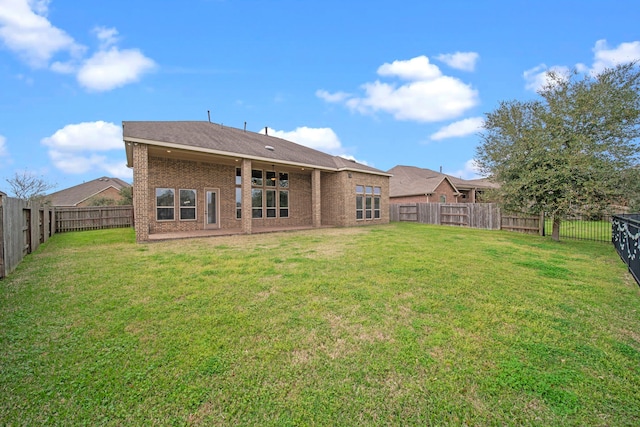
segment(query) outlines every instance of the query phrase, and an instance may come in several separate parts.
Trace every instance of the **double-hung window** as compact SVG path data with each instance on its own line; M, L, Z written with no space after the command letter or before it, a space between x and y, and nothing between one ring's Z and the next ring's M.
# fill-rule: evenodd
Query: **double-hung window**
M179 189L180 211L180 220L196 220L196 190L192 189Z
M252 218L287 218L289 215L289 177L288 173L284 172L252 170Z
M381 188L379 187L374 187L374 219L380 219L381 217L380 209L381 203Z
M156 188L156 219L159 221L167 221L175 219L175 189L171 188Z

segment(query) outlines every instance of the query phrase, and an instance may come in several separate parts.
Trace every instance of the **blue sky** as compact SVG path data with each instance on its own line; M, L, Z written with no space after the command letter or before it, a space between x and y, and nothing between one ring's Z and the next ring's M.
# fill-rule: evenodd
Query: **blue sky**
M142 1L0 0L0 191L10 192L6 179L23 172L40 176L61 189L106 175L131 180L132 171L127 169L121 133L121 121L150 120L207 120L208 109L214 122L255 131L270 127L270 133L333 154L347 156L385 171L399 164L430 168L465 178L476 178L472 162L483 115L495 109L501 100L531 99L549 70L576 70L587 73L640 58L640 5L636 0L445 1L222 0Z

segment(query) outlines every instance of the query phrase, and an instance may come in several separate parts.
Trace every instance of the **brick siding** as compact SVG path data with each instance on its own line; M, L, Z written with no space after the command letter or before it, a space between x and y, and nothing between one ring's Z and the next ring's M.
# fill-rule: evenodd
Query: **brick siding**
M252 219L249 223L236 219L236 166L230 165L162 157L148 156L148 147L143 144L136 144L133 149L134 169L134 204L136 219L136 233L138 241L147 241L149 234L179 231L201 230L205 228L205 189L218 189L219 226L223 229L242 229L249 233L248 223L252 229L267 227L306 226L328 225L333 226L350 226L389 222L389 207L388 203L389 177L355 172L322 172L282 167L261 167L246 160L236 165L242 167L243 183L250 182L251 169L272 170L289 173L289 218L266 218ZM381 187L381 218L373 220L356 220L356 198L355 189L356 185ZM175 189L174 220L156 221L156 188L170 188ZM180 189L196 189L196 220L179 220L179 193ZM251 192L249 187L243 198L242 215L251 215ZM314 187L312 183L314 173L319 186L315 186L316 198L313 197ZM314 223L314 205L321 213ZM253 187L258 188L279 190L279 187Z

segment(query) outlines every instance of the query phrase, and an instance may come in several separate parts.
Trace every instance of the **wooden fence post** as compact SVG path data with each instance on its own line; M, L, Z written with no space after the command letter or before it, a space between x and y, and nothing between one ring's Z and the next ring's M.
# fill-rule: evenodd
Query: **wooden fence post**
M544 212L542 212L540 213L539 226L539 234L540 236L544 236L545 234L545 216Z

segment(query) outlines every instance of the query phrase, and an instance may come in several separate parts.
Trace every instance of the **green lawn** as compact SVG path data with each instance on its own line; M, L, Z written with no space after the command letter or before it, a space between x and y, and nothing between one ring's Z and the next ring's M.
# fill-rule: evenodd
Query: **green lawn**
M640 291L611 245L584 241L553 242L548 238L506 232L398 223L382 226L201 239L137 245L130 229L60 234L53 237L0 284L0 425L328 425L570 425L635 426L640 424Z

